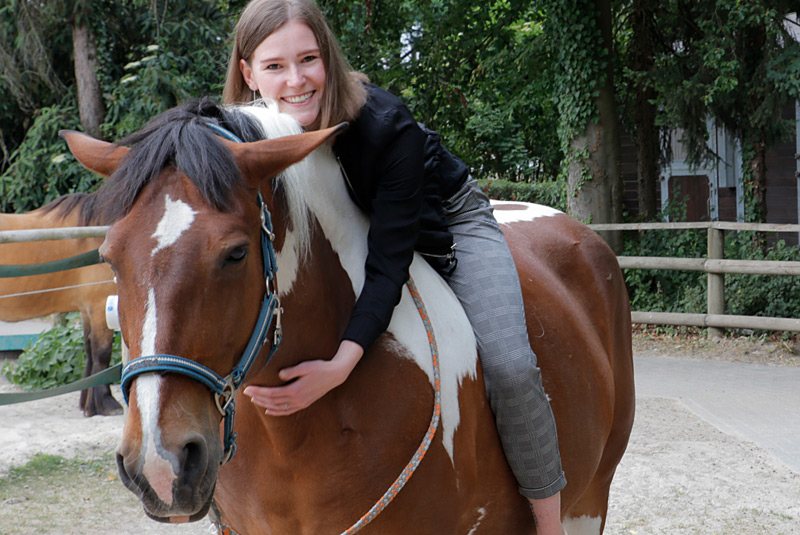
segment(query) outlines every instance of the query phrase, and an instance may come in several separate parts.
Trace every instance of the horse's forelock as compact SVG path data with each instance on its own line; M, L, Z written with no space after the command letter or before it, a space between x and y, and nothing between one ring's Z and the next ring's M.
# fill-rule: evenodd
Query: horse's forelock
M241 175L233 157L207 123L212 122L230 131L245 142L302 133L303 129L291 116L279 113L276 103L253 106L223 107L204 99L190 102L167 111L154 119L141 130L121 140L119 144L132 146L131 150L120 166L98 192L102 197L100 204L107 221L113 221L122 217L130 211L140 191L168 165L174 165L193 181L209 204L218 210L227 211L231 206L233 190L244 186ZM274 180L273 188L281 202L285 203L290 225L296 237L298 249L301 256L309 251L311 232L311 212L308 201L314 193L311 169L313 165L307 159L290 167Z
M168 166L173 165L191 179L208 203L217 210L228 211L231 207L233 191L243 187L243 181L233 156L206 123L212 122L230 130L242 139L255 140L262 137L257 125L240 114L233 114L207 100L192 101L161 114L142 129L120 141L120 145L131 145L131 150L118 168L101 188L103 211L108 220L116 220L129 212L139 192Z

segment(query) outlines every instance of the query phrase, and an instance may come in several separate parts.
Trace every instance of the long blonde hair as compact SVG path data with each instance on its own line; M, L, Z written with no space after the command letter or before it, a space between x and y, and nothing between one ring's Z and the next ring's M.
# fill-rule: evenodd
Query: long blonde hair
M246 84L240 69L240 60L250 61L253 53L260 43L290 20L295 20L306 24L315 35L326 72L326 80L322 100L318 128L323 128L355 119L366 100L366 76L353 70L344 56L325 18L313 0L252 0L244 9L236 26L234 44L229 61L222 101L226 104L241 104L253 101L253 93Z

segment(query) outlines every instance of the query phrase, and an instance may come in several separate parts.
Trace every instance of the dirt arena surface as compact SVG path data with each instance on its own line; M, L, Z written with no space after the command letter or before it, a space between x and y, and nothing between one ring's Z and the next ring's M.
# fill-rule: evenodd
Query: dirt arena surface
M800 534L800 475L755 444L720 431L674 399L648 398L637 400L637 414L631 441L613 484L606 534L621 535L671 534ZM120 534L212 534L208 522L179 526L162 525L145 518L137 500L119 482L112 455L123 426L123 416L85 419L77 408L78 394L19 405L0 407L0 478L7 478L0 482L0 534ZM633 344L636 358L667 357L719 360L775 366L800 366L795 340L742 337L710 342L701 336L638 330ZM18 480L9 476L11 467L23 466L38 452L81 460L81 468ZM0 379L0 392L16 389Z

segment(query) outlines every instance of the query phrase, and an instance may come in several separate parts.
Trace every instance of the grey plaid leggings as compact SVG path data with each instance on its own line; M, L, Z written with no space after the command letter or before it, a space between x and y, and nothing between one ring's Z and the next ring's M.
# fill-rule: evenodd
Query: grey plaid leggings
M528 498L541 499L554 495L566 486L566 479L562 470L555 421L549 402L544 392L536 357L530 346L526 328L524 307L517 270L502 232L492 213L492 206L473 180L468 180L466 184L443 204L457 247L457 267L446 279L463 306L475 332L483 370L486 390L506 457L517 480L520 492Z

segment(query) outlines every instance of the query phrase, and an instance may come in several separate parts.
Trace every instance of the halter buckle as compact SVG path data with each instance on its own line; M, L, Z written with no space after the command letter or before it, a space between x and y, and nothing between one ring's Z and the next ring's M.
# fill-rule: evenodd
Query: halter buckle
M225 384L220 393L214 393L215 403L218 410L222 416L226 415L234 401L236 389L232 375L228 375L225 379Z
M268 210L266 204L261 201L260 208L260 215L261 229L271 242L274 242L275 235L271 228L271 223Z
M280 301L276 298L276 305L274 315L275 326L273 338L273 346L277 347L280 343L282 338L282 331L281 318L283 311L282 307L280 305Z

